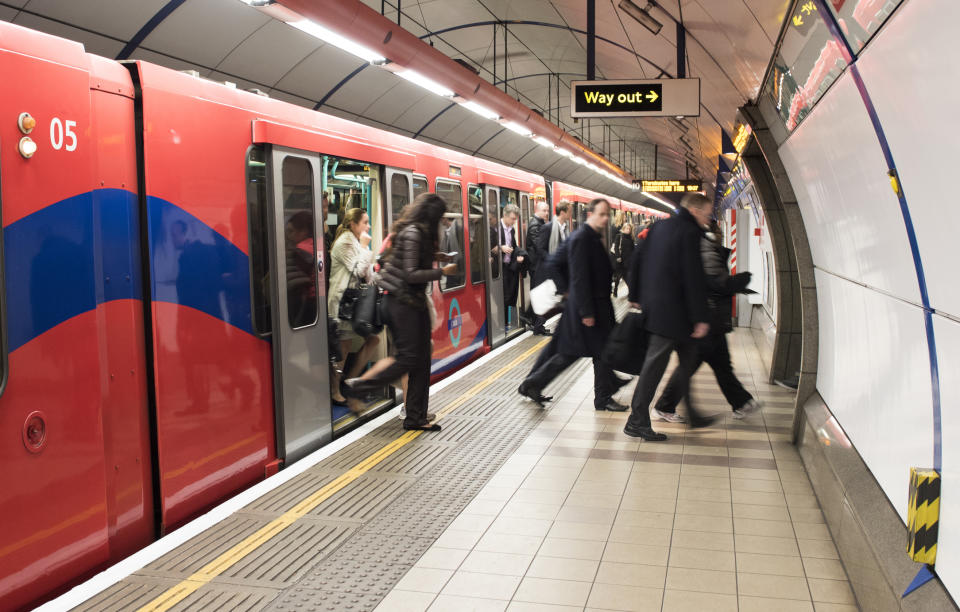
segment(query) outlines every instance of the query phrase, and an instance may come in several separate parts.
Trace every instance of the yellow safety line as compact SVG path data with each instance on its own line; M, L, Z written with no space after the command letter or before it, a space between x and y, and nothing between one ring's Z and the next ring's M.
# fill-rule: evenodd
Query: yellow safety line
M376 451L335 479L306 497L275 519L223 553L198 571L138 609L138 612L162 612L168 610L211 581L339 491L360 477L375 466L418 437L423 431L409 431ZM501 376L543 347L549 341L544 339L502 368L473 387L437 413L437 420L442 418L474 396Z

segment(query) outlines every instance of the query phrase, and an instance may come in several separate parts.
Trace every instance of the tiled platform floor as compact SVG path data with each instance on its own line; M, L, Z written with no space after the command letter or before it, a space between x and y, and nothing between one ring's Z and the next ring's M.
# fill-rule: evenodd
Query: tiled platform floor
M380 605L377 611L569 611L588 610L726 612L849 612L857 609L847 578L799 457L788 438L793 415L791 393L766 383L764 367L749 332L742 330L729 335L736 370L747 388L766 404L763 412L743 421L733 420L708 367L696 375L693 394L702 410L723 415L722 421L710 429L689 431L682 425L659 424L658 429L671 436L667 443L636 442L621 433L626 414L596 413L592 405L592 375L587 375L549 409L549 415ZM623 390L618 399L628 403L633 384Z

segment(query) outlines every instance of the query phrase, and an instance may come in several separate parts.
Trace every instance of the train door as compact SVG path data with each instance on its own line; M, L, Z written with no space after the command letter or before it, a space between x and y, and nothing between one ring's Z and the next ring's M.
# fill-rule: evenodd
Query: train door
M270 245L272 326L273 373L278 457L289 464L332 439L332 419L329 384L329 355L327 339L326 294L322 278L323 226L320 205L321 186L320 155L273 146L271 153L271 218Z
M506 334L506 314L504 306L502 278L502 257L500 253L500 234L499 230L500 218L500 191L498 187L488 185L483 187L484 191L484 232L486 239L486 250L488 254L487 277L487 316L488 332L492 349L505 342Z

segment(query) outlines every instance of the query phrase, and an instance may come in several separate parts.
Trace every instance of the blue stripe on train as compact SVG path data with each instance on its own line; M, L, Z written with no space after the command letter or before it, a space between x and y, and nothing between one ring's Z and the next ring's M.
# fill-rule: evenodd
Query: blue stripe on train
M7 303L8 348L11 352L60 323L95 308L99 304L112 300L141 298L140 262L138 245L136 196L127 190L101 189L68 198L24 217L4 228L4 263Z
M202 311L252 335L249 257L221 234L228 228L212 228L180 207L160 198L149 196L147 201L150 220L149 228L152 268L152 298L157 301L170 302ZM246 208L241 208L245 220L240 225L246 230Z

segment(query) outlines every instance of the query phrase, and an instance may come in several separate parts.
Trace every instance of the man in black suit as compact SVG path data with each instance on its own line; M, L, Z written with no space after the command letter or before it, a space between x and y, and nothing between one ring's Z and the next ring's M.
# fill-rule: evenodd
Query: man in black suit
M540 404L550 400L541 394L545 387L580 357L592 357L594 368L595 410L625 411L627 407L616 402L612 397L619 385L613 371L599 360L608 335L616 323L609 289L613 272L610 260L602 241L610 216L610 206L606 200L598 198L587 204L587 222L570 237L564 247L568 254L569 294L554 340L557 352L524 380L517 392Z
M502 283L505 311L504 313L509 326L511 308L515 312L519 291L519 280L522 272L525 268L526 252L520 248L517 238L516 226L519 215L519 208L514 204L508 204L503 208L499 225L500 241L500 254L503 263L502 270Z
M536 235L536 249L541 255L540 261L545 262L548 256L556 252L560 245L567 237L567 231L570 215L571 204L564 199L557 203L554 218L542 226ZM535 286L547 279L547 269L546 265L540 265L532 277L532 286Z
M692 193L684 197L678 215L654 225L642 246L634 253L629 273L629 302L642 309L646 317L646 329L649 334L648 348L631 403L632 412L623 433L650 441L666 440L666 436L652 430L649 407L673 351L677 351L679 360L676 382L679 394L687 398L690 427L705 427L713 420L699 415L689 399L689 380L698 357L697 340L706 336L709 330L706 279L700 254L700 244L705 228L709 226L713 208L711 200L700 194ZM684 422L678 414L657 413L660 419L672 422Z

